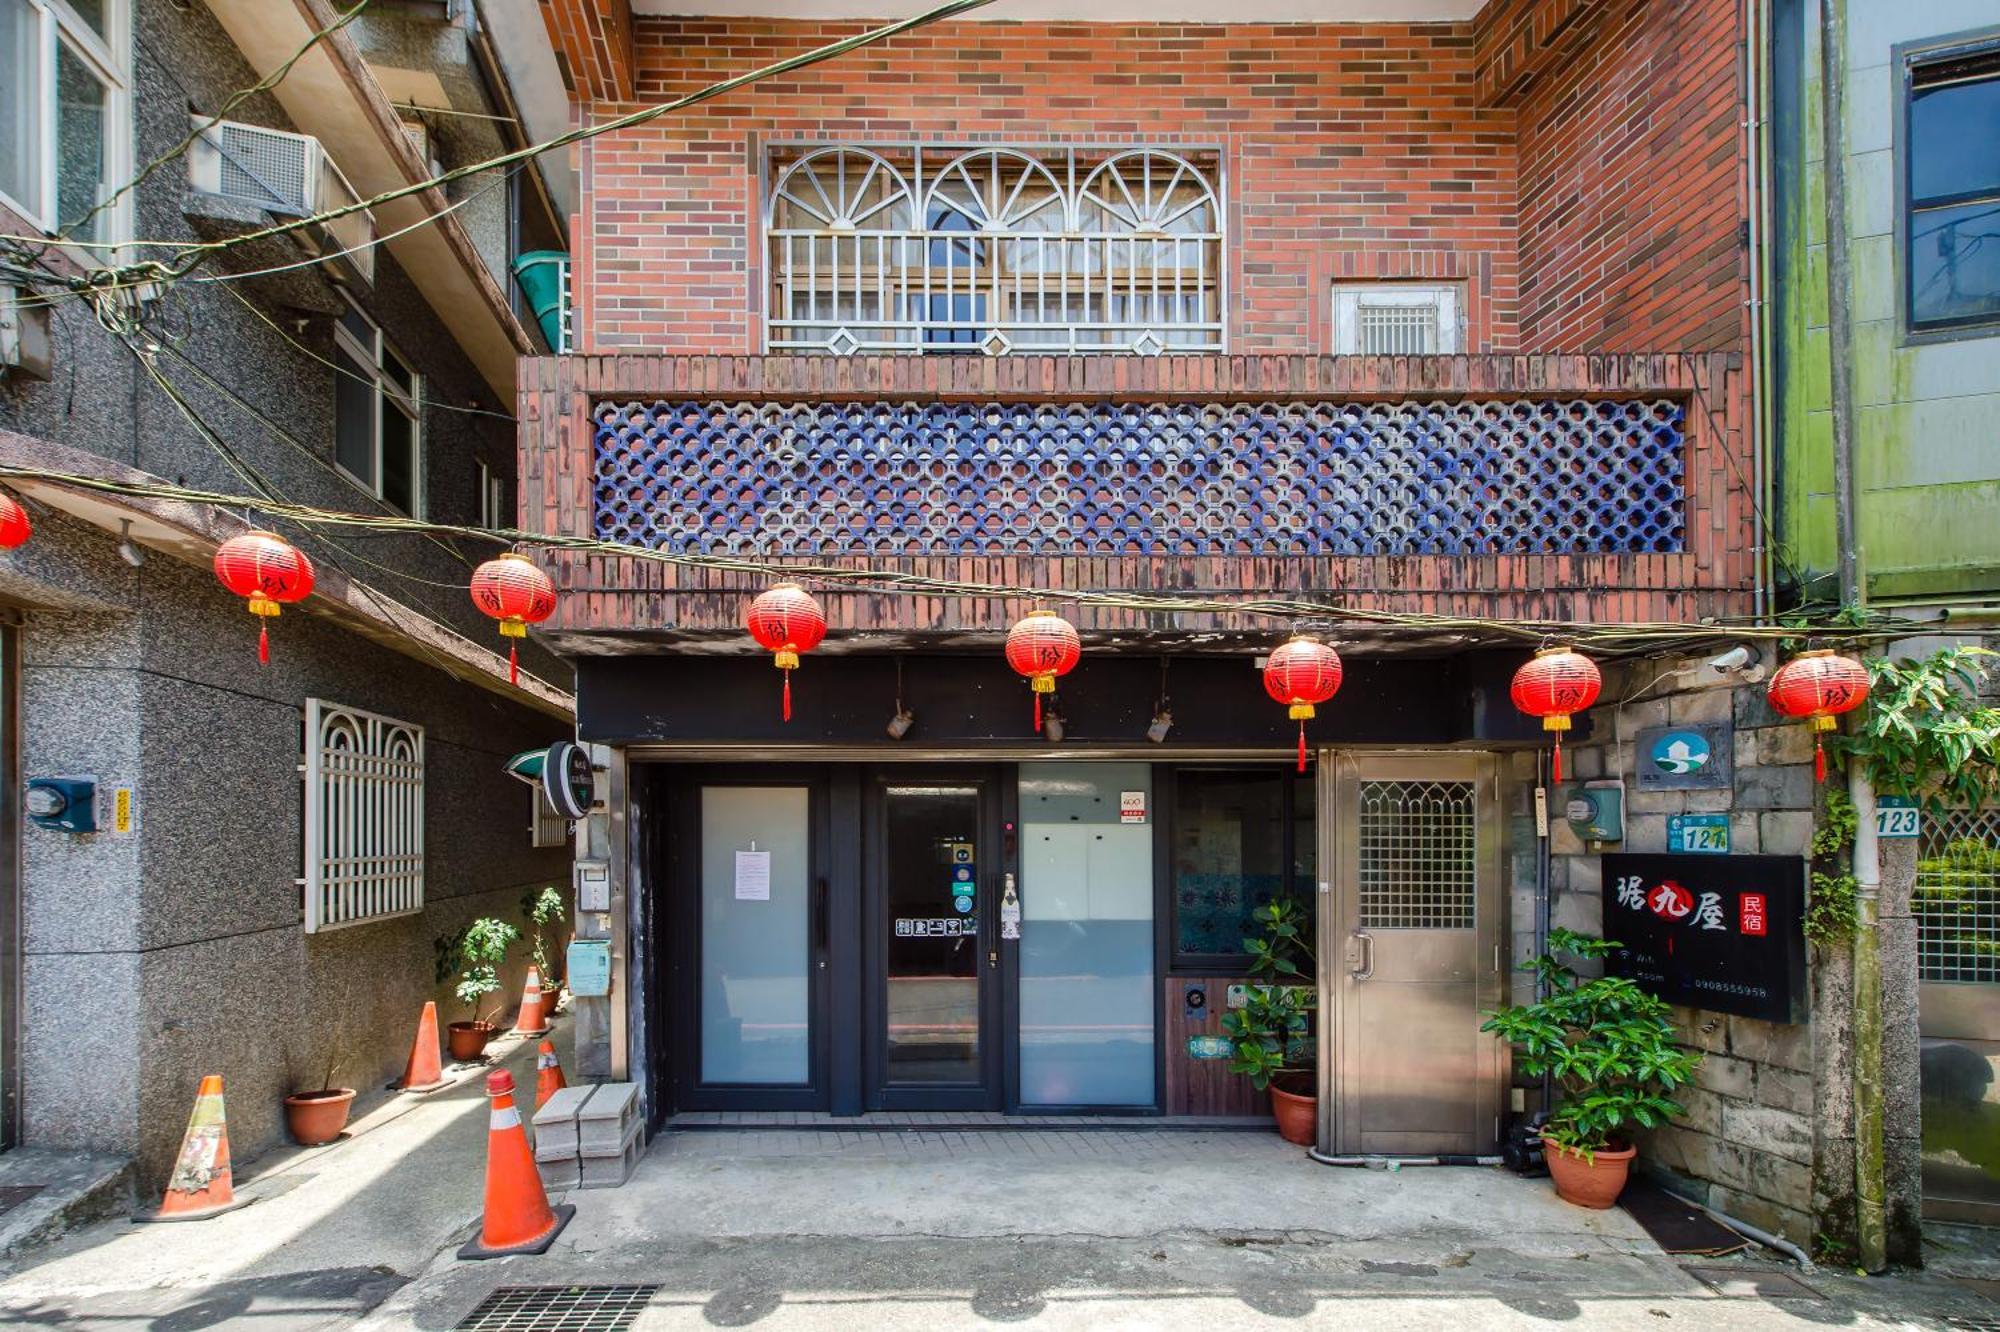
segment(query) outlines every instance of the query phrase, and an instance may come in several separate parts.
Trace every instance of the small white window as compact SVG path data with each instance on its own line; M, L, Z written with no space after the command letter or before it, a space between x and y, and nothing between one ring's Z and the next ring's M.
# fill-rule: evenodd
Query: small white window
M335 387L336 463L362 488L407 515L421 517L423 504L423 462L419 376L389 345L379 329L360 311L351 305L336 324Z
M44 231L80 241L107 242L125 238L131 199L111 199L129 173L130 113L126 0L0 0L0 200Z
M505 479L481 459L477 464L479 495L479 526L490 529L510 528L513 524L513 514L507 504L506 484Z
M535 848L550 848L568 846L571 839L569 823L551 804L539 786L531 791L532 808L531 817L531 846Z
M422 911L424 904L424 804L425 734L421 726L311 698L306 701L304 784L304 911L306 932L316 932Z
M1333 308L1333 353L1339 355L1449 355L1461 351L1458 291L1451 286L1386 283L1335 286Z

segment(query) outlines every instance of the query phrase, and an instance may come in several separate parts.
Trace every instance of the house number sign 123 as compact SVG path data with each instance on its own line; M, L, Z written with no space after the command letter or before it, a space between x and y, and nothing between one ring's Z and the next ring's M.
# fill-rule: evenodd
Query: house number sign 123
M1913 798L1887 795L1877 797L1875 814L1876 836L1883 839L1909 839L1919 837L1921 830L1921 812Z

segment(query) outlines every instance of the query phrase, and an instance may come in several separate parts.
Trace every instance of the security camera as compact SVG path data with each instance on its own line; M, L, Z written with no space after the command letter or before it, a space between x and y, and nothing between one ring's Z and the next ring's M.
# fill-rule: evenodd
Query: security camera
M1707 661L1708 668L1719 676L1740 676L1753 681L1761 677L1763 673L1757 652L1748 646L1738 646Z

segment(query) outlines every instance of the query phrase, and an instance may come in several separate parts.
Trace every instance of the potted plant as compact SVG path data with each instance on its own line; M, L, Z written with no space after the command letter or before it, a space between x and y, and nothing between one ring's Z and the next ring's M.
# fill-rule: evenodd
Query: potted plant
M1268 1091L1281 1136L1295 1144L1311 1146L1317 1131L1317 1052L1313 1029L1315 961L1309 937L1313 922L1297 900L1286 896L1259 908L1252 914L1261 934L1245 941L1252 960L1251 975L1263 983L1247 986L1244 1006L1226 1012L1223 1027L1234 1046L1230 1070L1248 1076L1257 1090Z
M1634 1130L1661 1126L1685 1112L1670 1094L1688 1083L1701 1054L1677 1045L1666 1002L1623 977L1582 978L1558 956L1597 960L1623 945L1557 927L1549 932L1548 952L1530 963L1541 999L1493 1012L1483 1027L1514 1045L1519 1070L1531 1076L1552 1075L1562 1097L1550 1110L1542 1133L1546 1157L1558 1196L1576 1205L1609 1208L1625 1186L1636 1151L1629 1136Z
M322 1073L283 1099L290 1136L303 1146L319 1146L333 1141L344 1131L356 1093L355 1088L337 1086L334 1079L345 1058L348 1015L353 1012L352 993L355 983L351 968L336 973L331 1009L337 1016L331 1030L326 1032L328 1043ZM301 1086L292 1059L293 1051L287 1043L286 1060L293 1085Z
M488 916L471 921L459 934L438 941L440 980L456 974L455 996L470 1007L472 1019L448 1024L447 1043L452 1058L464 1063L478 1059L498 1029L488 1018L497 1014L498 1008L482 1016L481 1001L500 990L499 969L510 947L522 937L518 927Z
M531 889L524 894L521 911L531 927L531 946L532 960L548 998L548 1012L553 1013L559 1004L563 980L557 974L554 964L553 934L556 923L564 917L566 907L562 894L556 886L550 885L537 890Z

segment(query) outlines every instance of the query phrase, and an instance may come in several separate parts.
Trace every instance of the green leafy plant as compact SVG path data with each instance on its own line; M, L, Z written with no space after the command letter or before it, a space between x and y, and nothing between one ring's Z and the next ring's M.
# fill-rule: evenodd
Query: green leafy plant
M487 917L473 920L457 934L436 940L440 982L456 973L455 996L469 1007L474 1021L485 1021L499 1010L483 1015L480 1011L481 1000L500 990L499 969L512 945L521 939L521 931L513 925L495 918Z
M1283 897L1256 909L1252 917L1260 932L1246 941L1251 975L1264 983L1247 985L1244 1006L1224 1013L1223 1028L1233 1047L1230 1070L1248 1077L1260 1092L1276 1081L1283 1090L1310 1095L1315 1088L1316 1052L1311 1018L1317 1000L1311 984L1316 975L1315 955L1310 939L1314 920L1297 898Z
M1802 927L1809 941L1822 946L1833 946L1850 939L1858 922L1858 882L1847 870L1857 825L1855 809L1848 797L1836 787L1824 788L1810 846L1811 865L1810 890Z
M1530 962L1543 999L1491 1012L1481 1029L1496 1033L1516 1048L1518 1069L1531 1076L1551 1075L1563 1094L1545 1126L1545 1134L1560 1146L1593 1160L1595 1152L1625 1141L1631 1130L1662 1126L1685 1111L1670 1093L1689 1083L1700 1054L1676 1044L1668 1004L1624 977L1582 978L1564 958L1599 959L1623 945L1557 927L1549 932L1548 952Z
M1995 653L1981 647L1961 646L1942 650L1920 660L1879 658L1866 661L1871 682L1869 699L1853 732L1827 736L1828 753L1863 763L1878 792L1911 797L1935 815L1948 807L1977 808L2000 797L2000 709L1981 700L1980 689Z
M538 890L530 889L524 894L521 905L522 914L530 925L531 958L546 988L556 988L561 983L554 966L555 951L553 946L557 925L565 914L565 903L559 887L548 885Z

